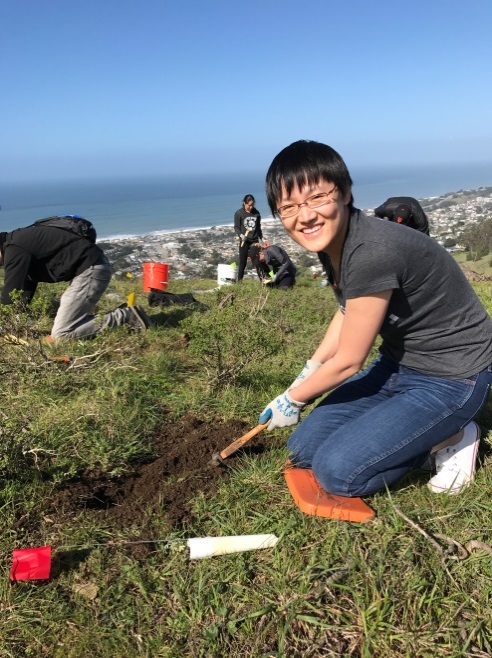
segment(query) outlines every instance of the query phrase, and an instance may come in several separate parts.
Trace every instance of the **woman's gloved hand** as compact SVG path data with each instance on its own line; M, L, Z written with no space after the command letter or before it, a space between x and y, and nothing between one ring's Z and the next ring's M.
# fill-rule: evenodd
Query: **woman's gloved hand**
M321 362L310 359L306 361L303 369L296 378L292 384L287 391L298 386L311 376L322 364Z
M270 423L266 429L270 431L277 428L287 427L298 423L300 414L306 403L299 402L293 399L290 395L288 391L285 391L266 406L259 417L259 423L264 424L270 420Z

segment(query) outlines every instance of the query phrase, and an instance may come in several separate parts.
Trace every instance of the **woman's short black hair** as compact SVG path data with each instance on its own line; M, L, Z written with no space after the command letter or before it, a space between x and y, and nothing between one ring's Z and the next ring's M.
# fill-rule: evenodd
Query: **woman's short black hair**
M247 194L243 199L242 203L244 204L252 202L255 203L255 199L253 195L249 194Z
M282 196L283 188L290 194L295 185L301 189L307 184L315 185L321 181L334 183L343 196L351 189L353 182L345 163L339 154L329 146L316 141L308 140L299 140L286 147L275 157L270 166L266 178L266 194L269 206L273 214L277 214L278 203ZM350 208L352 208L353 200L351 195Z

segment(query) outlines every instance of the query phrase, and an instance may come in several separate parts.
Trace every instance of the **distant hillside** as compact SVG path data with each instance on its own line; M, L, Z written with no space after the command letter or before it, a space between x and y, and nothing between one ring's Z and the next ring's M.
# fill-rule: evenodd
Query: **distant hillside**
M460 241L470 257L466 260L477 261L491 254L492 250L492 216L479 223L466 227L460 236Z

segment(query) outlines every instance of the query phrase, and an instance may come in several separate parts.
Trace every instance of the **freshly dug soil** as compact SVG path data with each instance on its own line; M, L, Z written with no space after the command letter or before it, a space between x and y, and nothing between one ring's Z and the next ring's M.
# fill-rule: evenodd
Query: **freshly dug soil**
M145 539L146 520L153 511L164 514L171 525L181 525L192 518L191 503L198 492L211 493L215 490L217 480L228 477L228 468L209 464L213 455L250 430L250 426L240 421L230 421L224 424L208 423L186 414L180 420L164 426L154 440L154 456L145 462L132 465L131 469L127 474L114 478L100 472L89 472L63 485L53 496L49 513L59 520L78 515L82 509L85 515L94 514L108 522L114 530L137 529L140 538ZM227 465L233 465L237 456L246 452L263 452L263 439L260 434L237 453L226 460Z

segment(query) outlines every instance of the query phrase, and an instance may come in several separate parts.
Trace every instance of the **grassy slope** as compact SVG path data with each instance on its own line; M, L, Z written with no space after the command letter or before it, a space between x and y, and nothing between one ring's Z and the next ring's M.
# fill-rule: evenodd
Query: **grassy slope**
M272 291L269 296L251 281L238 288L234 306L217 307L228 291L197 296L212 307L203 315L182 307L150 311L157 325L145 335L129 335L123 328L90 341L49 349L32 340L38 330L49 329L47 314L55 286L46 287L41 295L34 324L26 332L22 318L4 316L0 324L31 341L28 346L3 345L0 360L4 394L1 412L1 537L3 578L0 587L0 656L101 657L258 656L487 656L492 654L490 593L492 572L490 555L477 551L464 561L443 560L436 548L396 513L395 506L430 533L445 534L464 544L474 538L491 544L492 472L488 450L492 436L492 403L479 419L486 438L483 465L473 486L458 497L434 496L426 489L424 476L412 476L393 492L376 495L369 501L377 513L376 521L364 526L303 516L292 503L282 476L287 430L268 435L272 450L246 458L228 481L224 480L214 497L196 499L194 523L180 534L167 526L164 515L152 521L163 537L174 537L274 532L282 539L276 549L189 563L179 544L163 545L146 560L134 560L123 547L98 547L76 568L47 583L18 583L11 587L7 580L12 548L51 544L58 546L107 541L116 537L109 528L59 525L39 512L39 503L50 494L53 484L89 467L118 472L150 450L152 434L164 418L164 407L177 417L187 410L204 419L242 418L253 426L263 405L287 386L321 337L334 308L331 292L304 278L294 294ZM44 354L64 354L79 356L77 369L46 362ZM213 286L211 281L173 283L173 293ZM476 289L490 312L492 308L492 285L477 284ZM82 596L75 589L82 583L98 585L95 599ZM113 291L125 297L140 282L120 281Z
M467 268L477 273L490 277L492 276L492 254L488 254L488 255L478 260L474 261L468 261L466 257L468 255L464 252L457 252L455 255L457 262L461 264Z

